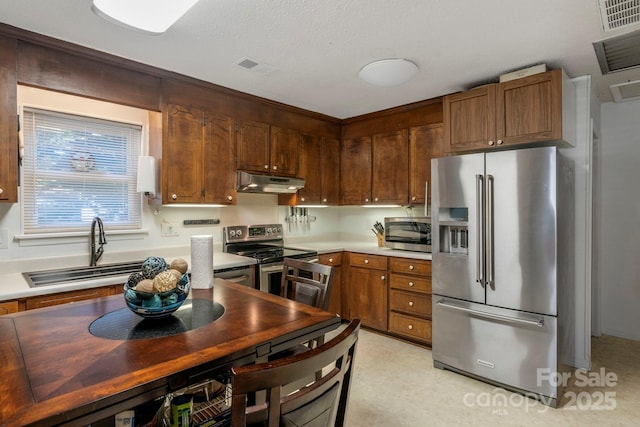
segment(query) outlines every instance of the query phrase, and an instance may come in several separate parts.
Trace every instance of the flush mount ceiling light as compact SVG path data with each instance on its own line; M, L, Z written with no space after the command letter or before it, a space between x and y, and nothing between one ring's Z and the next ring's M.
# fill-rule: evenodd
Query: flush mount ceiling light
M113 23L135 30L151 34L162 34L187 12L198 0L93 0L92 10L99 16Z
M402 84L412 78L418 72L418 66L411 61L399 57L394 59L385 59L372 62L363 67L359 74L360 79L368 83L379 86L394 86Z

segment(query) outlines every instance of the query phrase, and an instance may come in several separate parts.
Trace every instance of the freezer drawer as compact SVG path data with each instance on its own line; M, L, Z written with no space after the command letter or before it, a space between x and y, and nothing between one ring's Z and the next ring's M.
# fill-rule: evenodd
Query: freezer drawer
M462 301L433 295L433 355L434 365L438 367L450 367L495 383L499 383L515 389L557 399L559 391L548 379L548 374L557 372L558 366L557 331L557 319L551 316L537 315Z

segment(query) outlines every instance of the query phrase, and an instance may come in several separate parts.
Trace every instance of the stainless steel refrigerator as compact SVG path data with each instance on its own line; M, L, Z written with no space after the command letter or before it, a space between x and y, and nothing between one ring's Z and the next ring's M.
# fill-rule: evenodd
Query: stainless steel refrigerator
M435 367L457 371L537 398L550 406L556 406L562 387L555 374L567 368L560 364L562 353L571 349L571 297L574 287L573 166L571 161L561 156L554 146L454 156L432 160L433 341L432 352Z

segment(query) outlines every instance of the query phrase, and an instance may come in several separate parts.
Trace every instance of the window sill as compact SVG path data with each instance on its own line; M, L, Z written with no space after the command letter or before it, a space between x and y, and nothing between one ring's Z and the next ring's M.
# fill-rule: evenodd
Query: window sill
M14 240L19 242L19 246L23 247L34 246L40 246L64 244L83 243L88 242L90 232L64 232L61 233L23 234L14 236ZM139 240L149 235L149 230L145 229L137 229L135 230L104 230L108 241Z

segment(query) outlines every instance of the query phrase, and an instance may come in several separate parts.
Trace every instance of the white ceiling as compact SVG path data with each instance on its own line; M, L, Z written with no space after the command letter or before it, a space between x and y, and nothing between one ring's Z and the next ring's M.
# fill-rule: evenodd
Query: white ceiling
M346 118L455 92L497 79L500 74L543 62L553 68L562 67L571 77L592 74L596 94L602 102L611 101L610 84L640 79L640 69L602 76L592 46L592 42L639 29L638 25L607 33L602 30L598 0L202 0L163 35L146 35L117 26L98 17L91 10L91 0L0 0L0 22L113 54L248 93L339 118ZM372 60L403 56L419 65L420 71L412 80L397 87L375 87L357 79L359 70ZM244 57L272 66L275 70L266 74L241 68L234 64Z

